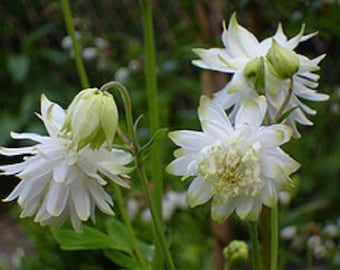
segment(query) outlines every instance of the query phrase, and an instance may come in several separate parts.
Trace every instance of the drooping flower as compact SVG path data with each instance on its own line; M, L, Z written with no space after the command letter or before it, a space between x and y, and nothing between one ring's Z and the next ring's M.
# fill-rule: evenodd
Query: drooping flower
M325 55L310 59L293 51L297 47L299 43L304 42L316 34L303 35L304 31L304 25L296 36L290 39L285 35L280 24L274 36L267 38L260 42L257 39L253 34L243 27L239 25L236 19L236 14L233 14L230 20L228 30L224 24L224 30L222 36L222 40L225 48L199 49L193 50L201 59L193 60L193 64L201 68L233 74L231 81L227 83L225 87L216 93L214 99L225 109L233 108L230 116L233 121L237 111L243 102L250 97L255 97L261 94L265 94L268 102L268 108L270 120L277 120L277 115L285 101L286 97L291 90L292 92L285 111L294 110L288 117L286 123L292 127L296 136L299 136L296 126L296 122L305 125L311 125L312 121L308 120L305 114L315 114L316 112L300 101L300 98L313 101L323 101L328 99L328 95L316 93L314 89L317 88L319 76L313 73L319 69L318 65ZM283 61L271 61L289 54L290 51L290 57L294 60L289 65L289 72L282 64ZM280 50L281 47L281 51L287 51L283 54L279 53L273 55L271 52ZM292 75L291 78L285 78L286 74ZM262 84L256 84L262 80ZM279 74L274 71L280 70Z
M292 183L289 175L298 169L300 165L278 147L289 140L292 134L291 128L282 124L267 126L261 126L267 108L266 99L262 96L255 99L248 99L240 108L235 117L234 127L221 106L203 95L200 102L198 113L203 131L193 131L185 130L170 132L169 136L180 148L174 152L175 159L168 165L167 170L171 174L179 176L184 180L190 177L195 177L188 189L187 196L187 202L192 207L203 204L212 199L212 219L222 223L234 210L241 219L257 220L263 204L271 208L276 204L278 191L288 188Z
M65 120L65 112L58 104L51 102L43 95L41 99L41 115L37 115L43 122L50 136L44 136L33 133L10 133L14 139L28 139L38 143L29 147L10 148L0 147L0 154L8 156L26 155L21 163L0 166L1 175L15 175L22 180L4 201L11 201L17 199L22 209L21 217L35 216L34 220L42 225L49 225L53 228L59 228L69 217L75 230L81 231L81 221L86 221L90 216L94 221L94 214L96 205L103 212L110 215L114 214L111 208L113 203L109 194L102 187L107 183L104 176L121 186L128 187L128 184L120 176L127 177L126 175L131 169L124 166L132 162L132 157L129 153L122 150L114 149L110 151L103 147L93 151L87 146L78 151L76 145L69 138L60 136L60 132Z

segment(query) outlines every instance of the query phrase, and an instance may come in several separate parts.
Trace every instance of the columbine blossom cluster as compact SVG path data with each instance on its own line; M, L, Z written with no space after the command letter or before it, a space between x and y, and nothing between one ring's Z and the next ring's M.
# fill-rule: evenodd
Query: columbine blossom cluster
M60 227L69 217L75 230L81 231L81 222L90 219L95 220L95 207L107 214L112 215L113 202L111 197L104 189L108 179L123 187L129 187L129 183L124 180L132 169L126 166L134 159L129 152L108 147L112 142L115 129L110 128L111 124L103 119L108 111L116 110L115 105L112 109L112 100L104 93L99 93L93 89L86 89L79 94L87 97L86 101L92 104L95 98L95 105L102 110L103 114L92 112L92 118L97 115L100 119L92 119L90 123L97 123L96 125L86 124L90 116L79 107L77 112L73 107L69 108L68 114L57 104L50 101L43 95L41 99L41 114L37 115L43 122L48 133L48 137L33 133L10 133L13 139L28 139L37 143L32 146L13 148L0 147L0 154L10 156L25 155L23 161L15 164L5 165L0 166L1 175L15 175L22 180L4 201L11 201L17 199L22 209L21 217L35 216L34 220L42 225L49 225L54 229ZM75 134L67 127L74 125L74 120L86 127L81 130L75 128ZM108 115L115 126L118 119L112 120L112 115ZM106 102L111 108L106 110ZM89 97L93 93L93 98ZM94 140L95 135L98 139Z
M236 16L234 13L230 20L228 30L225 24L222 38L225 48L194 49L201 59L194 60L193 64L202 68L232 74L232 78L223 89L217 92L212 99L205 97L201 98L198 114L201 123L202 131L193 131L185 130L170 132L169 137L179 148L174 153L175 159L167 166L167 171L173 175L182 176L182 179L194 178L187 191L187 202L192 207L211 201L212 218L221 223L234 212L242 219L257 220L263 206L274 207L277 203L279 193L293 188L294 184L289 176L299 168L299 164L279 147L288 141L292 135L300 136L295 123L311 125L305 114L315 114L316 112L302 102L299 98L315 101L328 100L328 95L318 93L314 90L318 85L319 76L315 74L324 55L311 59L294 52L299 43L309 39L316 34L303 35L304 26L295 37L288 39L284 33L280 24L274 36L259 42L255 36L237 23Z
M193 60L194 65L205 69L223 72L233 75L232 79L219 91L214 95L214 100L225 109L232 109L230 116L233 120L242 103L250 97L254 98L263 93L268 101L268 116L272 122L278 120L279 113L291 111L284 122L293 128L295 136L300 136L295 123L310 125L314 124L306 116L306 114L314 115L316 112L300 100L323 101L328 99L328 95L318 93L314 90L318 85L319 76L313 72L319 70L318 64L325 56L324 54L312 59L293 51L301 43L313 37L316 33L304 35L304 25L296 36L289 38L284 34L281 23L274 35L259 42L253 34L239 24L236 19L236 14L233 14L230 20L228 30L225 24L222 39L225 48L199 49L194 50L201 59Z

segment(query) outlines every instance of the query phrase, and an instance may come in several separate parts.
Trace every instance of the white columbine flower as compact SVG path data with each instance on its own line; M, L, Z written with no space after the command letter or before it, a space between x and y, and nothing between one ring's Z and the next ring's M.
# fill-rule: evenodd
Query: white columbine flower
M257 220L263 204L271 208L276 204L278 191L286 188L292 184L289 175L298 169L300 165L278 147L288 141L292 134L291 128L282 124L267 126L261 126L267 107L265 98L261 96L254 100L250 99L243 103L235 118L235 125L232 125L223 108L208 98L202 96L198 113L203 131L192 131L186 130L170 132L169 136L180 148L173 153L176 159L168 165L167 171L173 175L183 176L183 180L191 176L195 177L188 190L187 197L188 204L192 207L203 204L212 198L212 219L222 223L235 209L238 216L242 219Z
M265 94L268 101L268 110L271 120L275 120L277 114L285 100L291 86L290 79L277 78L270 71L268 63L267 54L273 43L276 43L283 48L292 51L297 47L299 43L307 40L316 34L303 35L304 31L304 26L296 36L290 39L285 35L280 24L274 36L265 39L259 42L255 36L246 29L238 24L235 13L230 20L228 30L224 24L224 30L222 36L222 40L225 48L199 49L194 50L201 59L194 60L193 64L202 68L212 70L233 74L231 81L227 83L225 87L215 94L214 99L225 109L233 108L230 117L233 120L241 104L250 97L254 98L259 94L256 90L260 91ZM299 136L296 126L296 122L305 125L312 125L312 121L308 120L305 114L314 114L317 112L301 102L299 98L314 101L323 101L328 99L328 95L317 93L313 89L317 88L319 76L313 73L319 69L318 63L326 56L324 55L311 59L299 54L295 54L298 59L299 66L297 71L292 77L292 95L287 106L286 110L296 108L288 117L287 124L293 128L295 136ZM261 76L264 76L262 86L263 88L256 86L256 82L261 81Z
M18 198L18 203L23 209L21 217L35 216L35 221L44 225L49 224L53 228L59 228L69 216L75 230L81 231L81 221L85 221L90 217L94 219L95 205L106 214L113 214L111 207L113 203L111 197L102 187L107 183L98 173L106 176L121 186L128 187L128 184L118 176L125 176L131 169L124 166L132 161L132 156L127 152L116 149L110 151L103 147L93 151L87 146L77 152L71 140L58 136L65 120L65 112L60 106L49 101L46 97L42 95L41 104L41 115L37 115L43 122L50 136L43 136L33 133L10 133L14 139L28 139L38 143L33 146L14 148L0 147L0 154L8 156L27 155L21 163L0 166L1 174L6 175L15 175L22 180L4 201L11 201Z

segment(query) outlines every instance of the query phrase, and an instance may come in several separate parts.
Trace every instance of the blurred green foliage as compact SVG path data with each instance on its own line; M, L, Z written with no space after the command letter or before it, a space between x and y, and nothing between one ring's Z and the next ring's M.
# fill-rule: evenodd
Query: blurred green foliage
M274 33L279 22L283 22L283 28L289 37L298 33L302 23L306 23L306 33L319 31L318 36L300 45L297 49L312 58L326 52L327 56L321 63L319 92L331 94L330 101L311 106L317 109L318 114L312 117L315 126L308 128L300 127L303 137L292 141L284 148L303 165L298 173L299 189L281 220L285 224L303 224L315 220L321 222L339 218L340 190L340 53L338 46L340 39L340 3L335 0L303 0L293 1L269 0L265 1L255 0L224 1L220 0L172 1L154 1L154 16L157 53L157 69L161 123L170 130L183 128L188 129L199 128L195 112L200 94L208 89L203 89L201 71L191 65L190 61L195 57L191 49L197 47L221 47L220 34L222 30L221 20L227 20L235 10L240 23L250 29L260 39ZM60 1L1 1L0 6L0 145L14 145L9 136L10 131L43 131L42 125L33 113L39 111L39 98L42 93L65 107L81 88L72 56L63 42L66 34ZM75 26L81 34L80 41L91 85L97 87L106 82L115 79L122 81L130 91L136 116L147 113L143 73L144 73L143 33L141 15L137 1L75 0L72 4ZM168 227L173 250L179 269L208 269L212 259L213 237L210 231L209 209L201 208L176 213L176 217L169 222ZM114 269L102 253L66 252L60 251L50 233L26 220L22 222L38 251L36 255L24 257L21 269L71 269L101 269ZM1 177L0 193L3 198L16 181L9 177ZM184 190L184 184L177 178L166 174L166 185L177 190ZM140 238L149 241L151 236L145 225L138 223ZM164 141L165 163L170 160L173 147L169 141ZM140 128L140 137L146 140L149 135L147 128ZM98 45L98 37L107 42L105 46ZM141 127L147 126L147 118L143 117ZM242 236L242 230L236 230L236 236ZM7 164L8 160L1 157L0 162ZM291 264L302 259L292 258ZM121 109L121 102L118 98L118 105Z

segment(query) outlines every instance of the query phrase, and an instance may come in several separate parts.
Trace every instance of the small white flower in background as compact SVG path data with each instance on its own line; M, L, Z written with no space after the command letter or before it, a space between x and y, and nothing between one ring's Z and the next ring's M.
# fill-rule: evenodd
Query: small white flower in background
M283 228L280 233L282 239L287 240L293 239L296 235L297 234L297 230L296 226L288 226L284 228Z
M336 237L338 235L339 231L338 227L334 224L327 224L323 229L323 233L324 233L328 236L332 238L332 237Z
M180 148L173 153L176 159L167 166L167 171L173 175L182 176L184 180L191 176L195 177L188 190L187 197L188 204L192 207L203 204L212 198L212 218L221 223L235 210L238 216L242 219L256 220L260 214L263 204L272 208L277 202L277 192L288 187L293 183L288 176L299 168L299 164L282 151L279 146L289 140L292 134L291 128L282 124L267 126L261 126L267 108L266 99L262 96L254 100L247 100L240 108L235 118L235 123L233 127L222 107L206 97L202 95L198 112L203 131L192 131L186 130L170 132L169 136Z
M312 121L308 120L305 114L314 114L317 112L301 102L299 98L312 101L323 101L328 99L328 95L316 93L313 89L317 88L319 76L313 73L319 69L318 63L326 56L322 55L314 59L309 59L302 55L293 52L300 42L304 42L316 34L303 35L304 29L304 25L301 30L295 37L288 39L284 33L280 23L274 36L267 38L260 42L256 38L253 34L243 27L239 25L236 19L236 14L233 14L230 20L228 30L224 24L224 30L222 36L222 40L225 48L199 49L193 50L201 59L194 60L193 64L201 68L233 74L231 81L227 83L225 87L215 94L214 99L225 109L233 108L230 117L233 120L239 108L246 99L256 97L260 94L265 94L268 102L268 110L271 120L276 120L277 115L289 92L289 88L292 87L292 94L285 111L294 110L288 117L286 123L292 127L296 136L300 136L296 127L296 122L305 125L312 125ZM288 64L284 64L276 58L286 58ZM286 75L293 76L287 79Z
M35 216L34 220L42 225L49 225L53 228L59 228L69 217L75 230L81 231L81 222L87 220L90 216L94 221L94 214L96 205L103 212L110 215L114 214L111 208L113 203L109 194L102 187L107 183L98 173L106 176L117 184L126 187L130 186L120 176L126 177L131 169L124 166L132 162L132 156L127 152L115 149L109 150L103 147L93 150L86 146L79 151L72 141L66 137L59 136L65 120L65 111L58 105L50 101L43 95L41 101L41 115L37 115L43 122L50 136L44 136L33 133L10 133L14 139L28 139L38 143L29 147L10 148L0 147L0 154L8 156L26 155L22 162L14 164L0 166L1 175L15 175L22 180L4 201L11 201L18 198L18 202L22 209L21 217Z

